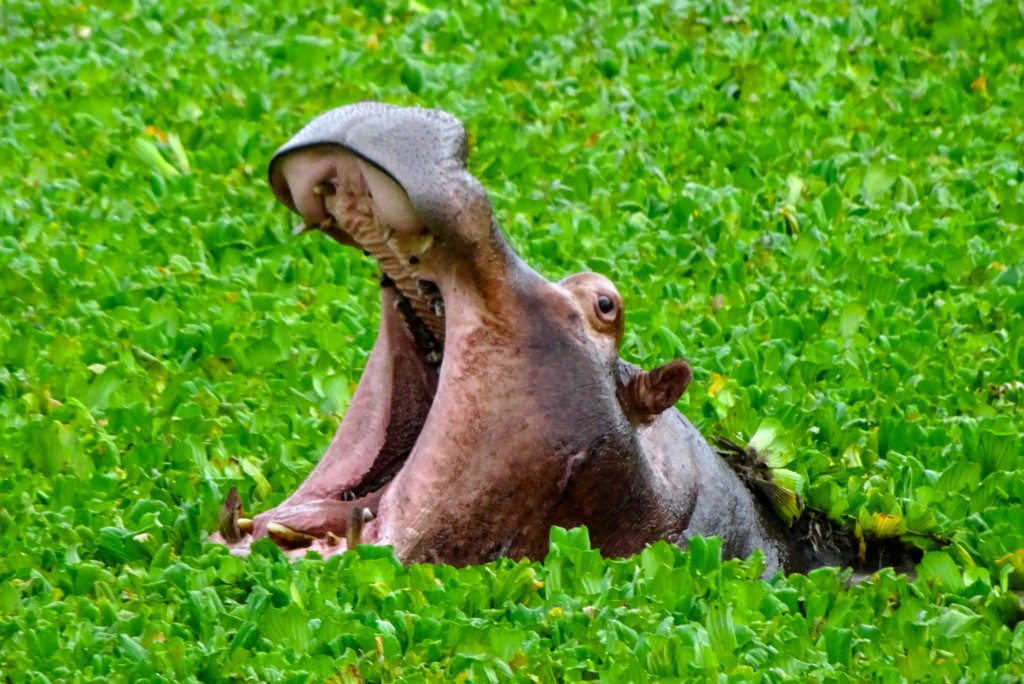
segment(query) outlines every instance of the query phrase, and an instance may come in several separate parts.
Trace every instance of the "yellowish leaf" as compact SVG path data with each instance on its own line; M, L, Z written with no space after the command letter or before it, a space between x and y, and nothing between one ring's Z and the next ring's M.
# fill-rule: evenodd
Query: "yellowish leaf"
M1014 567L1018 572L1024 572L1024 548L1020 548L1015 551L1007 554L995 560L995 563L1000 566L1008 563Z
M896 536L899 524L902 520L902 517L883 513L875 513L872 518L872 530L876 536L883 538L890 538Z
M712 397L716 396L724 389L726 382L726 378L718 373L712 372L712 381L708 389L708 394Z

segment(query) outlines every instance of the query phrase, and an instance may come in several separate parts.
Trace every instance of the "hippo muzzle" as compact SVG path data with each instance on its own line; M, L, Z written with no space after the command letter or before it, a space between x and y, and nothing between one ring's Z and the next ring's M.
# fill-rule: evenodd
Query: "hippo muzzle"
M691 379L690 367L678 360L648 372L618 359L624 324L624 305L614 285L604 276L585 272L551 283L518 258L497 226L486 191L466 169L466 134L460 122L444 112L366 102L343 107L317 117L274 154L269 171L270 185L280 201L303 218L297 233L317 230L376 259L381 269L381 319L377 340L350 406L328 450L305 482L282 504L239 529L222 526L222 540L243 553L253 539L266 535L293 552L337 553L357 543L391 544L400 560L469 564L505 555L539 557L545 553L551 525L588 525L594 545L611 554L627 555L660 538L682 543L692 534L719 534L730 556L764 549L770 571L785 562L786 550L746 488L674 406Z

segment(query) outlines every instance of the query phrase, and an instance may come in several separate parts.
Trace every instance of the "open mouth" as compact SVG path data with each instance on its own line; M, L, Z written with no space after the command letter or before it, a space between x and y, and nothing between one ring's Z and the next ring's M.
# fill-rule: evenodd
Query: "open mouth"
M506 287L508 268L516 259L495 225L487 192L466 168L467 140L461 122L444 112L364 102L335 109L317 117L277 151L270 165L268 182L279 200L303 219L295 234L316 230L375 259L382 271L380 297L382 308L377 338L348 409L331 443L308 477L284 502L250 520L242 517L239 497L229 497L222 512L219 538L237 553L246 553L251 541L268 535L283 548L337 553L358 543L394 543L393 521L411 514L407 499L436 486L436 473L445 471L433 462L435 443L423 438L426 431L436 440L447 436L449 417L435 406L446 370L444 366L446 338L455 339L453 331L476 326L477 304L497 299L492 291ZM432 510L432 503L419 501L417 512Z
M279 176L272 175L272 183L281 200L301 214L304 222L294 231L297 235L314 229L375 259L382 272L381 283L394 312L382 311L382 317L396 318L404 336L402 350L411 351L432 379L434 387L444 353L445 331L445 303L436 276L444 249L442 240L416 218L403 189L384 172L342 147L326 147L281 159ZM425 416L409 415L401 397L394 397L385 420L387 436L376 454L358 459L363 466L348 470L346 478L331 483L329 497L336 503L328 516L321 513L313 516L300 505L291 510L283 510L265 528L270 537L284 548L305 548L325 540L338 545L337 551L372 539L374 524L362 525L375 518L382 497L412 452ZM324 159L322 165L309 160ZM324 509L325 501L314 504Z

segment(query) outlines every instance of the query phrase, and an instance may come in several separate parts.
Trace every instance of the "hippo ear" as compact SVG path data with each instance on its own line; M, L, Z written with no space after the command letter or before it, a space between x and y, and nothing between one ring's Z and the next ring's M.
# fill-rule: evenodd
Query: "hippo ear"
M650 371L646 371L632 366L624 373L620 372L620 382L618 390L619 400L623 410L631 421L643 424L649 423L664 411L672 407L685 391L692 378L692 368L682 360L673 360Z
M317 117L276 152L269 166L269 182L278 199L294 211L299 212L300 199L311 199L295 184L314 186L320 179L305 179L303 169L286 171L285 159L300 152L343 148L367 164L363 169L371 189L379 188L396 197L399 204L406 202L400 195L404 190L416 218L441 238L472 245L489 237L493 220L489 198L480 183L466 170L467 148L466 132L459 120L442 111L419 108L402 108L375 102L362 102L335 109ZM400 187L397 194L388 187L390 179ZM314 163L318 157L314 154L309 160ZM414 220L406 215L406 222Z

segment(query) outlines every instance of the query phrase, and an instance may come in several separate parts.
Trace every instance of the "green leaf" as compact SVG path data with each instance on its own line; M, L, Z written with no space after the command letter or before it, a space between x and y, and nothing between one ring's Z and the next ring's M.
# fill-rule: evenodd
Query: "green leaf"
M822 633L822 639L824 640L826 653L830 663L845 667L849 667L852 656L852 641L853 633L850 629L827 626Z
M731 606L720 601L713 601L708 608L707 630L711 644L721 659L731 656L738 646L736 636L736 627Z
M261 497L265 497L270 493L272 488L270 483L264 475L262 471L260 462L254 456L247 456L238 458L239 465L245 474L251 478L255 484L257 493Z
M861 185L861 195L869 203L880 201L883 197L892 187L897 179L881 167L871 167L866 174Z
M189 162L187 154L177 134L172 132L168 134L168 144L170 148L178 169L182 174L189 175L192 173L191 166Z
M157 146L152 140L142 137L137 137L134 141L135 150L141 160L154 172L164 177L172 177L179 176L180 172L163 157Z
M938 551L926 553L917 567L917 572L922 580L935 582L946 591L955 592L963 587L963 579L956 565L948 553Z
M785 439L785 433L781 423L776 419L767 418L762 420L756 431L749 440L749 446L763 456L768 465L772 468L782 468L792 461L791 450Z
M294 604L280 608L269 608L258 621L260 635L267 640L277 648L292 649L299 652L304 652L309 649L310 641L309 618L303 609Z
M826 191L820 197L820 202L826 218L832 221L839 217L843 206L843 196L841 191L836 185L830 185Z
M722 540L719 536L706 538L695 535L688 540L690 555L690 564L691 572L698 575L705 575L720 569L722 562Z
M839 328L841 335L845 338L851 338L858 330L867 313L866 307L859 303L851 302L844 307L840 316Z

